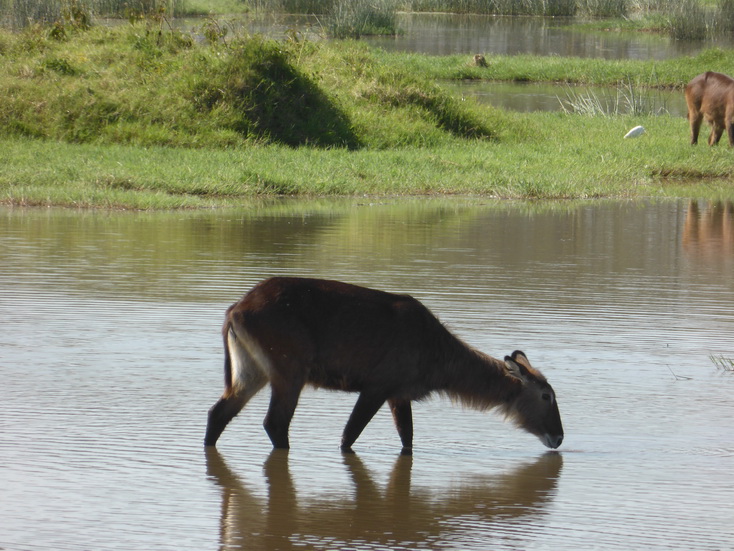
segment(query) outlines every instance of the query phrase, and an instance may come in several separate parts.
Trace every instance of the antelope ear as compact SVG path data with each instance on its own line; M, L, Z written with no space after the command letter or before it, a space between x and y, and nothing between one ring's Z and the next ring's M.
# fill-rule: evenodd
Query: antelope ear
M511 359L518 364L524 368L530 373L533 369L528 359L524 353L519 350L515 350L511 355Z
M524 383L527 381L527 372L525 368L519 363L515 361L512 357L506 356L504 359L507 372L511 377L515 378Z

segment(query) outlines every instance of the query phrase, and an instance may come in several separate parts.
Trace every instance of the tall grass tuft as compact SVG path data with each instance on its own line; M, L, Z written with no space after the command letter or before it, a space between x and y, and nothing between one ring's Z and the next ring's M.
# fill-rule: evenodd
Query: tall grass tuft
M592 17L626 17L630 10L630 4L629 0L578 0L579 7L580 11Z
M628 77L611 92L589 90L585 92L579 92L569 86L565 99L559 98L562 109L567 113L574 113L589 116L611 117L628 114L637 116L660 115L668 114L666 101L662 96L651 93L652 80L644 85L633 81Z
M716 18L717 32L722 34L734 32L734 0L719 0L717 8L717 14Z
M329 13L327 29L330 36L336 38L358 38L365 35L393 35L398 33L396 3L392 0L336 0Z
M24 28L30 24L34 23L49 24L59 20L61 16L61 4L60 0L6 0L2 6L4 14L7 10L8 15L5 17L12 27L17 29Z
M707 13L698 0L670 0L668 7L664 12L665 24L668 34L675 39L698 40L704 39L712 33L712 24L708 20Z
M47 24L62 23L77 26L88 26L93 15L121 17L142 16L157 14L165 14L171 16L184 10L186 0L3 0L0 4L3 16L12 28L20 29L34 23Z

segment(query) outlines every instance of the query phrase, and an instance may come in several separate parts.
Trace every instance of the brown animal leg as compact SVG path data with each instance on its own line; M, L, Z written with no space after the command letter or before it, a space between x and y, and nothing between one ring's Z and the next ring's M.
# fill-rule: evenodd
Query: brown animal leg
M716 123L713 123L711 133L709 139L709 146L713 146L719 143L724 130L724 128Z
M251 398L264 386L267 379L263 378L259 380L251 380L249 385L238 392L232 391L225 393L215 405L208 411L208 420L205 438L205 446L214 446L227 425L242 409Z
M726 129L728 137L730 147L734 147L734 126L733 122L731 118L728 118L726 122Z
M701 125L703 117L700 115L693 117L689 114L691 134L691 145L696 145L697 143Z
M342 437L341 450L346 453L352 453L352 446L366 426L385 401L385 397L368 394L363 392L361 393L346 425Z
M289 439L288 434L289 426L296 408L302 387L302 383L291 383L287 385L278 385L272 384L272 394L268 412L265 418L263 425L275 449L289 449Z
M398 433L400 437L403 447L401 453L403 455L412 455L413 428L411 403L407 400L400 400L392 399L388 401L390 406Z

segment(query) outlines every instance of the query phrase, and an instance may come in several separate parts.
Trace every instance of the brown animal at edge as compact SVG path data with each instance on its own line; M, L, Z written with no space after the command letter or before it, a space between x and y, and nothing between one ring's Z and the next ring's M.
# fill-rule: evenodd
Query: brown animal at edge
M205 445L214 446L227 425L268 381L272 392L264 427L275 448L289 448L288 429L304 385L360 393L344 430L341 443L341 450L348 453L364 428L385 402L389 403L405 455L412 452L413 430L411 401L423 399L436 392L444 394L468 406L482 410L497 408L524 429L535 435L548 447L557 448L563 440L563 429L554 391L541 373L532 367L524 354L518 350L500 361L471 348L456 337L422 304L410 296L393 294L334 281L277 277L263 281L227 310L223 331L225 362L225 390L219 401L209 410Z
M718 143L725 129L726 130L730 146L734 146L734 79L724 74L709 71L697 76L688 83L684 92L688 110L688 117L691 134L691 145L697 144L701 124L704 119L712 127L708 142L711 147Z

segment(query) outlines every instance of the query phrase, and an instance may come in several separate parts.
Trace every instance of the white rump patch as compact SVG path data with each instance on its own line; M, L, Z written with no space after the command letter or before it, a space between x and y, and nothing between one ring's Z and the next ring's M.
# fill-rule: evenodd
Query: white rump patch
M234 387L244 387L255 384L260 384L265 379L270 379L271 363L269 358L264 352L257 342L246 333L239 335L231 327L228 332L228 346L231 358L232 382Z

